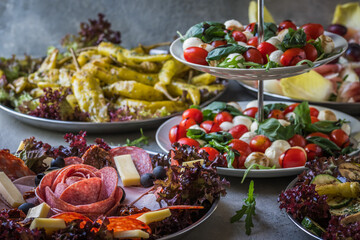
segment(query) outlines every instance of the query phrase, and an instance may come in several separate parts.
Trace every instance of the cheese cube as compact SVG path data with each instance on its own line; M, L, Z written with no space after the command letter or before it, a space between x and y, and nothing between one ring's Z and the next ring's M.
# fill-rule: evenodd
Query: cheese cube
M153 222L157 222L162 220L172 215L169 209L164 209L162 210L147 212L143 214L139 217L136 219L146 223L144 224L149 224Z
M149 238L149 234L147 232L140 230L128 230L126 231L114 232L114 238L121 239L129 239L138 238L145 239Z
M187 161L182 163L182 166L193 167L194 167L194 164L199 162L201 166L202 165L204 164L204 160L202 159L197 159L199 160Z
M16 152L22 151L24 149L25 145L24 141L21 141Z
M140 185L140 176L135 166L131 157L131 155L127 154L129 155L122 155L114 157L114 161L119 174L121 179L124 186L133 186Z
M50 210L50 206L44 202L39 205L30 209L29 210L28 214L27 214L26 218L46 218Z
M24 203L26 203L25 202L22 195L15 185L12 182L7 176L4 172L0 172L0 194L4 199L7 203L13 207L17 207Z
M55 231L66 228L66 225L64 220L63 219L47 218L35 218L31 224L30 227L31 231L33 229L39 229L44 228L46 233L46 234L50 234Z

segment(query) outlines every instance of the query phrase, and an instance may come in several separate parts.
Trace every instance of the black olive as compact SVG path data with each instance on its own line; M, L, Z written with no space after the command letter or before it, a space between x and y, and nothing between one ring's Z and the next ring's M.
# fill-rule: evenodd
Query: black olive
M36 206L32 203L25 203L21 204L18 208L18 210L20 210L24 212L26 214L28 213L29 209L34 207Z
M153 173L154 174L156 179L159 179L163 180L167 177L166 172L166 171L163 166L158 166L154 168Z
M151 173L144 173L146 174L142 175L140 181L143 187L145 187L145 188L153 186L153 183L155 179L155 175Z
M54 167L61 168L65 166L65 163L64 158L60 157L56 157L58 158L52 160L51 163L51 167Z
M45 175L44 173L40 173L36 175L35 180L35 185L38 186L40 182Z
M121 187L120 187L123 193L122 197L120 201L121 204L125 199L126 197L126 193L125 190Z

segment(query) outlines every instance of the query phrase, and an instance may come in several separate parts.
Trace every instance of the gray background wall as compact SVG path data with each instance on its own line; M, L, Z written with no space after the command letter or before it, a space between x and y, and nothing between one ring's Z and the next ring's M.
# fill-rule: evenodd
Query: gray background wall
M248 8L249 0L167 0L32 0L0 0L0 56L7 56L25 53L38 56L45 55L47 46L53 45L58 46L61 38L68 33L76 33L79 28L79 23L90 18L97 18L97 13L102 12L113 25L113 29L121 31L123 45L129 48L139 43L148 44L171 40L178 30L183 33L192 25L204 20L224 21L232 18L237 19L245 25L248 21ZM277 23L287 19L293 20L298 26L308 22L317 22L327 26L331 21L336 4L348 2L350 0L265 0L265 4L273 15Z

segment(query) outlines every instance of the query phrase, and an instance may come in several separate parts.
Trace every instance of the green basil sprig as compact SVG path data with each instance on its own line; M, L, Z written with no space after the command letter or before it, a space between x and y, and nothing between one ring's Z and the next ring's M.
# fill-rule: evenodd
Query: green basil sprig
M285 140L287 140L294 136L295 134L294 126L290 125L285 127L281 125L279 121L278 120L273 118L270 118L260 123L258 128L257 131L258 134L267 136L271 141L280 140L280 139Z
M281 44L277 47L284 52L288 49L293 48L301 48L305 46L306 44L306 35L303 29L299 29L295 31L294 29L290 28L289 27L288 32L284 37L283 42L282 40Z
M335 144L335 143L328 139L322 137L314 136L312 137L307 138L307 141L312 143L316 144L323 149L324 152L331 156L335 155L334 151L339 151L342 149Z
M230 54L233 53L237 53L241 54L245 53L248 49L249 48L240 45L234 44L229 44L221 46L220 46L216 48L209 52L206 58L207 61L218 60L220 60L226 57Z
M209 21L204 21L193 26L186 32L185 36L183 36L182 40L185 40L191 37L196 37L207 43L218 40L221 40L225 38L226 32L224 32L225 28L225 24Z

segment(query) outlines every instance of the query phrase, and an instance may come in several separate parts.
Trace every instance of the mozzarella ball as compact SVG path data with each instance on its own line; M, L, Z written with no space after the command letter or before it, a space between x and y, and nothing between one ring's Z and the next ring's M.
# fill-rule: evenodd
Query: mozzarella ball
M256 48L254 46L250 45L248 45L244 42L238 41L237 44L248 48Z
M250 144L251 139L255 137L257 134L253 132L247 132L245 133L241 136L239 140L241 140L247 143L248 144Z
M258 164L262 166L269 167L270 161L267 156L263 153L259 152L252 152L246 159L244 163L244 165L247 169L248 168L253 164Z
M198 46L204 49L208 52L212 51L215 47L211 45L206 43L203 43Z
M259 125L257 121L255 121L251 124L250 129L250 131L253 132L255 132L258 128Z
M227 20L224 24L226 29L229 29L238 31L242 31L244 28L242 24L238 21L233 19L229 20Z
M246 105L246 109L253 107L258 107L258 101L256 100L252 100L254 101L251 101Z
M195 37L191 37L187 39L186 39L183 44L183 50L184 50L190 47L198 47L202 44L205 43L200 39Z
M330 53L334 51L335 47L334 43L331 37L323 35L319 36L318 39L316 39L321 41L321 45L323 49L325 54L326 54Z
M276 50L270 54L269 57L270 61L272 61L281 65L280 60L281 57L284 52L281 50Z
M223 63L225 63L232 64L227 66L229 68L244 68L243 64L239 62L244 58L241 54L237 53L232 53L230 54L226 57L226 58ZM232 65L233 64L235 65Z
M275 140L271 145L270 147L281 149L283 151L284 151L290 148L291 146L287 141L283 140Z
M253 37L255 36L250 32L248 31L244 31L243 34L246 36L247 40L247 41Z
M281 43L278 37L276 36L270 38L265 42L267 42L275 46Z
M206 133L206 131L197 124L195 124L191 126L187 129L195 129L200 130Z
M358 132L353 135L353 139L358 143L357 146L358 147L356 147L356 143L354 147L355 148L359 148L360 148L360 132Z
M228 102L227 105L233 106L235 108L240 111L242 111L242 109L239 103L237 102Z
M278 121L279 121L281 125L285 127L290 125L291 123L287 121L282 119L278 119Z
M345 133L349 136L351 132L351 128L349 124L348 123L344 123L341 128Z
M330 121L337 121L337 117L336 117L335 113L328 109L325 109L320 111L318 116L317 118L321 121L327 120Z
M295 119L295 115L296 116L294 112L290 112L285 115L285 119L290 120L291 118Z
M234 125L233 123L229 122L223 122L220 124L220 128L223 130L221 131L229 131Z
M277 37L280 42L282 42L285 36L288 32L290 30L286 29L284 29L278 33Z
M248 117L242 116L237 116L233 118L233 123L235 126L241 124L245 125L248 129L249 131L252 123L252 122Z
M267 148L265 152L265 156L267 156L269 160L269 163L270 167L274 166L275 164L276 168L280 168L282 168L281 167L279 163L279 158L283 152L281 149L277 148L270 147L268 148Z

